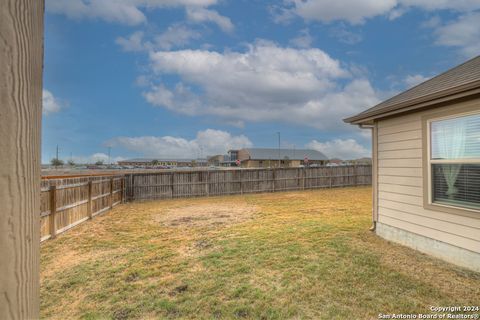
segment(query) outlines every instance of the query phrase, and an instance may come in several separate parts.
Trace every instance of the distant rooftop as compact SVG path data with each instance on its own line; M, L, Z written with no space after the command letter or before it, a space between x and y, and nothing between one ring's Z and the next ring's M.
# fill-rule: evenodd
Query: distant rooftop
M309 149L287 149L265 148L246 148L242 150L246 150L250 156L250 159L255 160L276 160L288 158L290 160L302 160L306 157L310 160L328 160L328 158L322 153L318 151Z

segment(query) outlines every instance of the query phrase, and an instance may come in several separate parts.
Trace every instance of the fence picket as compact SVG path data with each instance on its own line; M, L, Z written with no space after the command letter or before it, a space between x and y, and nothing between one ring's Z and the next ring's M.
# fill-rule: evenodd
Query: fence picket
M41 239L55 238L57 234L65 231L76 225L112 208L116 205L127 201L157 199L165 199L181 197L213 196L265 192L273 192L365 185L372 184L371 165L356 165L354 166L302 168L291 168L239 169L211 171L207 170L141 173L132 173L108 177L109 178L91 176L61 179L43 180L41 187L41 206L40 210L41 230Z
M366 185L371 184L371 166L352 166L307 168L239 169L216 171L205 170L187 171L143 173L133 174L133 179L126 179L127 189L133 189L132 196L129 200L161 199L183 197L210 196L232 194L242 194L256 192L272 192L292 190L301 190L317 188L328 188L349 186Z

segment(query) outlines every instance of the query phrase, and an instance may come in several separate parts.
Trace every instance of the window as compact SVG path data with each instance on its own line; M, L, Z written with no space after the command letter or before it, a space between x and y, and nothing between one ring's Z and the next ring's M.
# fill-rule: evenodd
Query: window
M480 209L480 113L428 121L429 122L430 149L428 158L430 187L429 191L430 203L477 210Z

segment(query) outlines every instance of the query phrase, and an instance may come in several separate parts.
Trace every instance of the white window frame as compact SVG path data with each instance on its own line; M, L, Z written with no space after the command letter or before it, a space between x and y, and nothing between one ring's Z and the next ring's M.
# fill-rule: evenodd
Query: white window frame
M476 111L466 112L447 116L439 117L432 118L427 120L427 149L427 167L428 179L427 177L428 185L428 204L432 206L438 206L447 208L458 209L478 213L480 212L480 209L475 209L470 207L464 206L458 205L460 206L451 205L439 202L433 202L433 198L432 167L433 164L480 164L480 158L447 159L445 160L432 160L431 135L431 123L450 119L466 117L473 115L480 115L480 111Z

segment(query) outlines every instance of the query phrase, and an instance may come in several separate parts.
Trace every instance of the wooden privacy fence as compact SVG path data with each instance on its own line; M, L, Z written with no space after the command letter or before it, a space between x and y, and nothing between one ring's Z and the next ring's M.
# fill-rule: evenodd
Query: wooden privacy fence
M352 166L301 168L254 169L213 170L178 171L146 173L136 173L112 176L85 176L73 178L42 180L41 189L41 241L49 239L95 216L112 208L116 205L125 201L174 198L224 195L311 189L367 185L371 185L371 166L367 165Z
M46 180L42 180L41 185L41 204L40 213L41 233L41 241L53 238L58 234L63 232L99 214L112 208L116 205L124 201L124 175L118 176L82 177Z
M162 199L182 197L189 197L268 192L352 186L371 185L371 165L366 165L352 166L325 167L305 168L255 169L219 170L185 171L125 174L126 196L128 201L152 199Z

